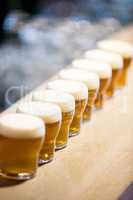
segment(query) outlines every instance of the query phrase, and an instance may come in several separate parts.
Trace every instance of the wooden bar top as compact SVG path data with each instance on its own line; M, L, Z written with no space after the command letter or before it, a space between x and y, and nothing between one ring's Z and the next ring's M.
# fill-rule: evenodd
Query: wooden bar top
M69 139L68 147L60 151L56 152L54 161L39 168L36 178L29 181L18 183L1 179L0 180L0 200L74 200L117 200L118 198L133 180L133 69L131 66L129 73L127 87L121 90L116 92L115 96L111 99L106 101L104 109L98 111L94 111L92 121L90 122L83 123L80 135ZM133 42L133 26L128 27L116 34L113 37ZM14 107L5 112L13 111L16 108Z

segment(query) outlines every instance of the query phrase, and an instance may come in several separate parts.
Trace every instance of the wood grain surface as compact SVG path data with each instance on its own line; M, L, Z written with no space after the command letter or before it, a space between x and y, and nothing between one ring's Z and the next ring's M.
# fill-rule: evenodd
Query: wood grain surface
M106 102L104 109L98 111L94 111L92 121L90 122L83 123L81 133L79 136L70 138L69 143L67 148L61 151L56 152L54 161L39 168L37 177L29 181L19 183L0 179L0 200L74 200L117 200L124 191L133 180L133 67L131 67L129 73L127 87L120 91L117 91L114 97ZM116 34L113 37L133 42L133 26L131 26ZM10 112L14 111L16 106L14 107L5 112Z

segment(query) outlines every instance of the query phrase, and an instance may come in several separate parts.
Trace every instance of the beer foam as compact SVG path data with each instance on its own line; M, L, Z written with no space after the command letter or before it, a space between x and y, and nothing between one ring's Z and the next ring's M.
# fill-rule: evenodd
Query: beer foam
M99 89L99 78L97 74L95 73L89 72L82 70L74 68L69 68L71 69L65 69L60 71L59 73L59 77L63 79L71 80L76 81L80 81L86 84L87 88L90 90L97 89L95 90Z
M56 104L40 102L26 102L24 103L19 105L17 111L18 113L22 113L36 116L41 118L46 123L52 123L56 122L61 121L61 112L60 108Z
M105 40L98 42L98 47L104 50L106 50L118 53L124 57L125 58L132 58L133 56L133 45L132 45L127 42L118 40L114 40L108 39L110 40Z
M70 112L75 110L75 100L73 96L67 93L53 90L49 90L47 89L45 90L41 90L33 93L33 102L34 100L36 101L49 102L57 104L61 109L62 112Z
M86 70L90 72L91 72L95 73L99 75L100 79L104 79L111 78L112 76L112 70L109 64L104 63L99 61L89 60L85 58L81 59L74 60L72 63L72 66L79 69Z
M11 114L6 114L0 117L0 135L2 135L6 137L15 138L32 138L43 137L45 134L45 127L43 121L37 117L31 116L24 114L13 113Z
M123 66L123 60L122 56L116 53L114 53L107 51L99 49L95 49L93 50L88 51L85 53L85 57L89 59L93 59L99 61L101 61L107 63L111 65L112 69L121 69Z
M80 100L87 99L88 97L88 89L84 83L80 82L67 80L58 79L50 82L49 82L47 87L49 88L47 89L52 89L65 92L70 93L75 99L76 100Z

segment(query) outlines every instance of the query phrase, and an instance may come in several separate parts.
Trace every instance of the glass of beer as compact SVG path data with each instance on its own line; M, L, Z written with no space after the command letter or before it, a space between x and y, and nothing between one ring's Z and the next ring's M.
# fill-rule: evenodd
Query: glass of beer
M49 162L53 160L54 156L55 148L56 136L57 138L60 129L61 119L61 112L60 108L56 105L51 103L35 102L26 102L24 103L19 105L17 111L17 112L35 116L40 117L43 121L45 125L46 132L44 141L40 152L39 159L39 165L41 165Z
M62 149L66 147L68 142L69 134L70 125L72 121L74 115L75 109L75 100L73 96L67 93L54 90L50 90L46 89L48 90L41 90L34 93L33 94L33 101L35 101L48 102L57 104L60 108L62 113L62 120L60 130L58 135L56 139L56 150L58 150Z
M123 68L121 73L117 82L117 86L120 88L124 87L126 85L127 77L128 70L132 60L133 56L133 46L127 42L118 40L114 40L108 39L110 40L105 40L101 41L98 43L98 47L104 50L109 51L116 53L117 53L122 56L123 60Z
M112 97L114 94L116 87L117 83L117 79L118 80L122 70L123 66L123 61L122 57L118 54L107 51L102 50L98 49L94 49L96 50L93 50L86 52L85 56L89 59L95 59L95 60L104 62L110 65L112 70L112 77L108 88L106 93L108 97Z
M103 107L104 103L104 101L107 89L110 83L110 82L112 75L112 71L110 65L105 63L93 60L85 59L87 58L83 58L81 59L77 59L72 62L72 66L76 68L84 70L95 73L99 76L100 81L100 85L99 89L95 102L95 106L97 109L101 109Z
M36 174L38 164L39 154L40 151L42 146L45 134L45 127L42 120L36 117L30 116L23 114L11 113L13 114L6 114L1 116L0 119L0 174L4 177L9 179L20 180L27 180L33 178Z
M74 68L67 68L69 69L65 69L59 72L58 76L63 79L76 81L80 81L84 83L87 86L88 90L88 101L85 110L83 114L83 120L89 120L91 119L92 111L94 104L99 88L100 81L99 80L99 76L95 73L89 72L82 70Z
M87 103L88 97L88 90L85 84L81 82L76 81L64 80L59 79L49 82L47 87L50 89L58 90L59 91L66 92L70 94L74 97L75 101L75 113L72 122L70 126L70 131L69 136L75 136L79 134L80 133L80 129L83 115L83 113L85 109Z

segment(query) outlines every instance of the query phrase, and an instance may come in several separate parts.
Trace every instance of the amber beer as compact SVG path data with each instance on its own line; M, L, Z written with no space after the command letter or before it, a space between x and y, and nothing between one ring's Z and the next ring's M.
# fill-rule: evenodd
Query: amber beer
M53 160L54 156L54 154L56 147L56 139L58 136L60 125L60 121L52 123L46 123L46 136L45 141L40 153L40 159L39 164L42 164L47 163Z
M59 91L66 92L70 94L74 97L75 101L75 113L72 122L70 126L70 131L69 135L70 137L73 136L78 135L80 131L81 123L83 115L83 113L85 109L87 103L88 95L88 90L85 84L81 82L76 81L64 80L58 79L53 81L52 81L48 83L48 88L51 89L57 90Z
M106 93L107 97L112 97L113 96L115 91L117 88L117 81L118 81L120 76L122 72L122 69L112 69L112 76L111 81L108 88L107 87L107 92Z
M118 40L102 40L104 41L100 41L98 44L99 47L104 50L113 52L118 54L122 56L123 60L123 68L120 75L118 81L117 79L117 84L120 88L126 85L127 77L128 70L132 60L133 56L133 46L127 42Z
M112 97L114 94L116 87L116 83L119 77L122 70L123 65L123 61L121 56L115 53L110 52L103 50L99 49L96 49L86 52L85 56L89 59L94 59L98 61L106 63L110 65L112 72L112 79L111 77L110 83L107 89L107 92L106 93L108 97Z
M72 62L72 66L79 69L86 70L86 71L95 73L99 76L100 82L100 84L97 96L95 100L95 107L98 108L102 108L104 104L104 100L107 89L110 83L110 82L112 75L112 71L110 65L105 63L85 58L81 58L83 59L77 59Z
M88 101L85 110L83 114L83 119L86 120L90 120L91 118L92 111L97 94L99 87L99 78L97 74L90 72L86 72L86 71L74 68L70 68L63 70L59 72L58 76L63 79L83 82L87 87L88 89ZM78 117L78 114L77 115Z
M56 150L59 150L65 148L67 145L69 136L70 126L72 122L74 114L74 111L70 111L72 112L63 112L62 115L62 123L61 127L60 132L56 140Z
M81 126L82 118L83 118L83 114L85 110L85 108L87 104L87 97L86 99L76 100L75 103L75 115L72 121L70 128L70 133L69 135L70 137L75 136L78 134L79 134Z
M69 134L70 125L72 121L74 115L75 109L75 101L73 96L69 94L63 92L52 90L48 90L49 89L45 90L41 90L33 94L33 99L34 101L49 102L57 104L60 108L62 113L62 120L60 130L58 135L56 139L56 150L58 150L66 147L68 142Z
M83 114L83 120L91 120L92 116L92 112L95 104L95 100L96 100L99 89L98 90L96 89L92 89L88 91L88 102L86 106L85 110Z
M100 86L99 91L97 97L95 101L95 106L97 109L102 108L103 108L106 94L106 92L110 83L110 79L108 78L102 78L104 79L100 79Z
M127 80L127 76L130 65L132 61L132 58L128 58L124 57L126 58L123 57L123 60L124 66L122 71L117 82L118 87L120 87L120 88L126 85Z
M26 102L18 106L17 112L22 113L28 114L29 115L33 115L41 118L43 121L45 125L46 129L45 139L42 146L40 153L39 159L39 163L40 165L52 161L54 157L55 147L56 138L57 138L60 129L61 119L61 112L60 108L56 105L51 103L33 102Z
M45 128L42 120L36 117L29 116L22 114L6 114L1 117L0 118L0 173L3 177L11 179L20 180L26 180L34 177L36 174L38 164L39 154L40 150L42 146L45 134Z

